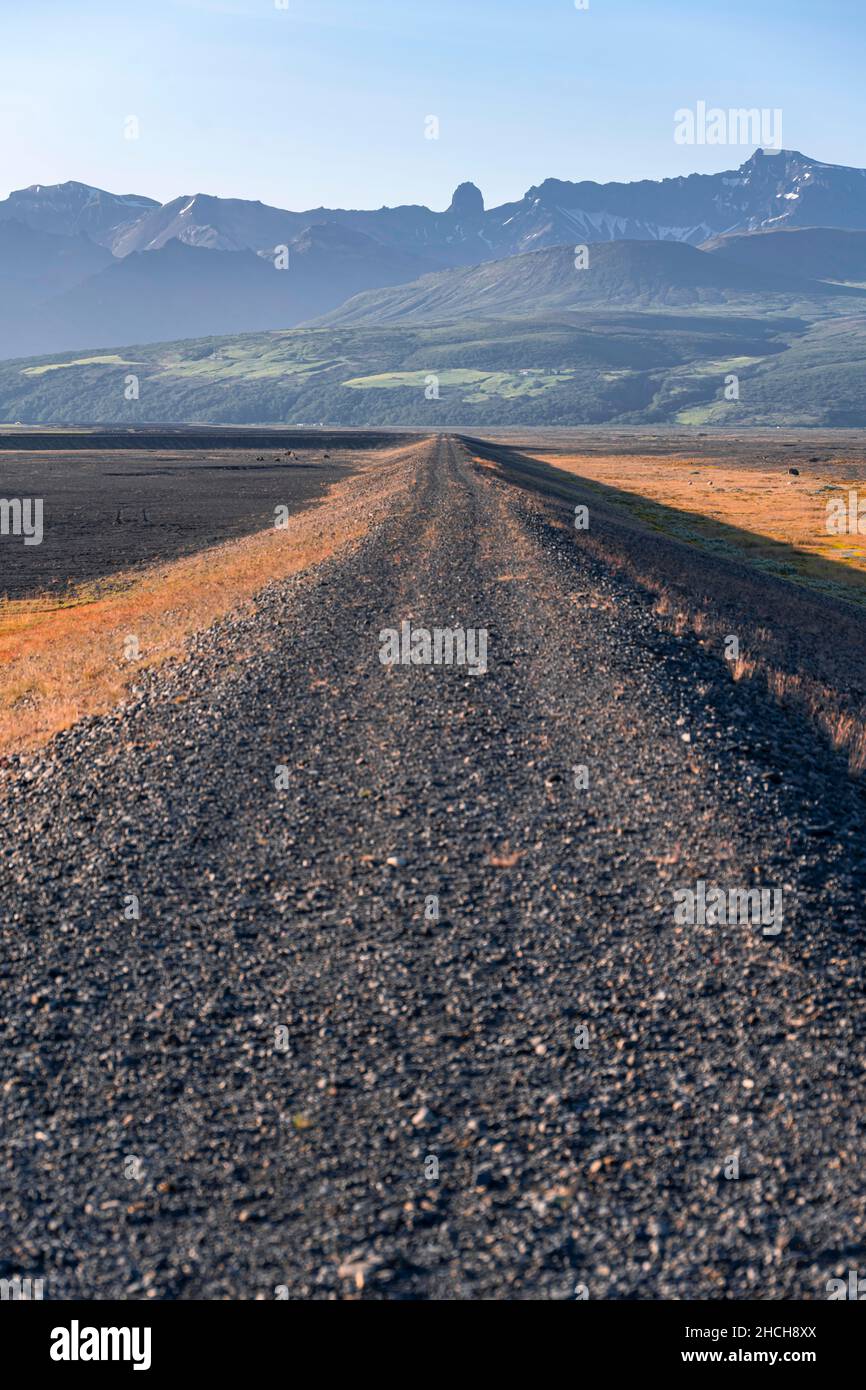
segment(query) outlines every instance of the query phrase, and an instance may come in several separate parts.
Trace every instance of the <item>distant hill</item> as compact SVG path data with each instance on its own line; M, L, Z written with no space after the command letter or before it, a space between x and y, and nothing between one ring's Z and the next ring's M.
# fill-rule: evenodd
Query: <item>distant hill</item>
M586 267L579 269L573 246L550 248L473 267L444 271L426 276L413 283L363 294L324 317L323 324L423 323L450 322L481 315L488 317L600 307L660 308L749 303L778 310L805 300L855 301L864 297L860 290L830 286L802 276L784 276L768 268L745 266L728 256L708 254L683 243L626 241L596 244L587 248Z
M0 364L0 421L53 424L176 422L447 426L618 424L676 423L702 425L865 425L866 314L808 317L703 309L684 311L595 310L439 325L344 325L63 354ZM139 400L127 401L122 388L129 372L140 378ZM731 373L739 380L739 399L727 400L724 389Z
M35 352L44 349L47 341L59 341L53 333L45 334L42 325L43 307L47 302L101 271L113 261L111 253L83 236L61 236L35 230L12 218L0 222L0 356Z
M798 277L807 277L830 281L866 284L866 232L828 227L810 227L763 231L745 234L731 234L711 239L700 248L719 257L759 272L767 271Z
M171 241L157 251L133 254L121 260L84 239L45 238L14 223L0 223L0 271L8 263L10 278L19 288L26 283L21 268L24 261L34 262L33 292L16 307L9 302L0 333L0 353L7 355L63 350L96 342L103 346L287 327L318 315L368 287L387 285L425 270L423 260L391 252L362 234L334 225L308 227L288 246L288 268L276 269L275 257L265 258L250 252L215 252ZM47 274L55 266L66 265L66 277ZM32 311L38 302L40 311L34 319Z
M288 245L287 268L277 268L275 259L248 252L213 252L171 240L158 251L130 255L49 305L49 316L68 344L95 342L112 345L130 341L158 341L173 337L288 327L340 303L363 287L390 284L424 263L406 256L396 258L370 239L348 229L327 225L308 228Z

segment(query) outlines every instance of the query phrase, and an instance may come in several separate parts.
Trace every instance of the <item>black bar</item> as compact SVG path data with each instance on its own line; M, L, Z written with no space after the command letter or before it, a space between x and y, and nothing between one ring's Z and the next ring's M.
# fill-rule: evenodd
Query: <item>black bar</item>
M364 1365L386 1381L395 1373L427 1376L447 1357L452 1371L477 1360L488 1376L500 1359L504 1369L515 1371L514 1355L528 1354L537 1371L565 1357L578 1381L602 1366L613 1382L621 1373L637 1373L649 1379L683 1373L690 1379L714 1368L729 1374L754 1367L770 1378L797 1368L821 1378L856 1367L864 1330L863 1314L836 1305L852 1298L807 1302L596 1302L580 1298L530 1311L525 1302L515 1306L447 1304L436 1307L395 1301L389 1306L361 1307L367 1300L360 1296L345 1308L330 1303L266 1302L9 1302L0 1309L7 1353L13 1346L25 1369L60 1377L139 1374L157 1378L210 1371L224 1379L235 1371L294 1379L311 1357L316 1378L328 1376L345 1355L360 1374ZM441 1334L451 1328L469 1337L464 1354ZM115 1348L128 1359L85 1360L93 1348L110 1357ZM78 1359L52 1359L52 1347L57 1355L78 1353ZM101 1328L118 1330L102 1339ZM141 1372L133 1372L134 1357L141 1363Z

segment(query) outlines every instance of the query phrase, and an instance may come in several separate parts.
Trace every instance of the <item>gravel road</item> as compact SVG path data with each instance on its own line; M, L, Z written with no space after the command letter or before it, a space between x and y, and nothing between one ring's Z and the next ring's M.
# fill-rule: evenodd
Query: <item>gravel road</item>
M0 818L3 1080L1 1276L44 1277L47 1298L826 1298L826 1280L865 1263L863 793L804 723L730 677L723 661L663 627L648 597L589 554L560 507L505 484L454 438L424 443L401 463L405 485L362 542L309 573L265 590L256 615L235 618L198 637L185 664L146 678L126 709L79 725L6 777ZM783 927L677 925L672 893L703 880L733 889L761 885L784 891ZM382 664L380 631L413 627L485 630L488 667Z

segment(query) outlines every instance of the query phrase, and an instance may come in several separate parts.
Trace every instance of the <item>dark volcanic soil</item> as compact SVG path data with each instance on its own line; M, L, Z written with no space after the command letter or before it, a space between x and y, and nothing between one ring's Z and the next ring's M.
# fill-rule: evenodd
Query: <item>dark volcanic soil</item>
M193 432L173 440L143 432L116 437L45 435L0 437L0 498L43 498L44 538L39 545L26 545L20 537L0 535L0 597L20 598L39 593L62 593L65 588L154 561L174 558L273 524L277 504L295 512L321 497L329 485L355 470L361 460L385 444L400 442L396 436L362 434L249 436L243 448L228 446L231 435ZM39 439L38 452L27 441Z
M7 782L0 821L0 900L3 904L2 1275L45 1277L47 1298L272 1298L281 1286L293 1297L571 1297L582 1284L593 1298L826 1298L826 1282L866 1259L863 791L803 722L730 677L722 661L660 625L646 596L611 571L529 497L469 463L461 444L446 440L417 450L402 500L356 550L264 593L257 615L224 623L198 639L186 664L151 678L128 710L78 726ZM730 888L759 884L784 890L784 929L675 925L671 892L702 879ZM487 628L489 669L382 666L378 634L400 623ZM140 919L123 915L130 894L138 898Z

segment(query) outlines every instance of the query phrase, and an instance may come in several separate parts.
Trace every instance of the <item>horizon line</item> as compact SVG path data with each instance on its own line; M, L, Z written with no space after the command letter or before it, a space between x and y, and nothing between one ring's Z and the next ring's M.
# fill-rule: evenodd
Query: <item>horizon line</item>
M117 198L148 198L159 207L165 207L174 202L187 198L209 197L227 201L254 203L280 211L299 214L324 210L369 212L410 207L423 207L430 211L437 211L425 203L407 202L382 203L377 207L326 207L325 203L311 208L296 209L265 203L260 199L243 197L233 194L210 193L200 189L193 193L178 193L165 200L139 191L128 191L120 193L80 179L70 178L56 184L37 180L30 184L11 189L4 195L0 195L0 202L5 202L15 194L34 190L62 188L72 184ZM596 179L563 179L552 174L526 189L523 194L502 203L487 205L485 200L485 211L518 202L533 190L551 182L595 184L598 188L613 185L625 187L642 183L661 183L693 178L706 178L739 170L759 153L768 158L796 155L816 164L834 168L859 170L862 166L837 164L811 156L793 148L771 149L756 145L738 166L728 164L714 171L664 176L660 178L637 178L625 180L609 180L603 183ZM457 184L454 191L466 184L472 184L484 196L483 186L472 179L466 179ZM729 150L736 147L724 146Z

